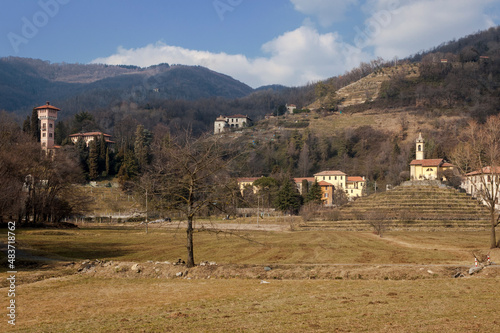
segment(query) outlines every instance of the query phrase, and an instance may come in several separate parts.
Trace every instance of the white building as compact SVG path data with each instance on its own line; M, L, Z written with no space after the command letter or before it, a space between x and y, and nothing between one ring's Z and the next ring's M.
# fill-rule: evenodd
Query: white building
M500 193L500 167L493 167L487 166L481 169L466 174L461 186L465 191L473 197L482 200L483 204L487 205L485 198L496 198L496 209L500 209L499 199Z
M252 120L247 116L242 115L224 116L220 115L214 122L214 134L218 134L226 131L230 129L237 129L245 127L251 126Z
M73 144L76 144L80 138L84 141L87 147L88 147L89 143L94 140L98 140L103 136L106 143L107 144L114 144L115 142L111 140L111 135L105 133L99 132L87 132L83 133L78 133L69 135L70 138Z
M286 108L288 113L293 114L296 109L297 109L296 105L292 104L288 105L290 104L286 104Z

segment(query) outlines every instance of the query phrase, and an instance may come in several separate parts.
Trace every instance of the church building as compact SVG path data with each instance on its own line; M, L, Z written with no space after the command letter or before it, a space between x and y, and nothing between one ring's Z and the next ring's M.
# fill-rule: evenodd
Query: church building
M410 180L438 180L445 179L443 173L447 170L453 170L453 165L447 162L443 159L425 159L424 141L420 132L416 142L416 159L410 163Z

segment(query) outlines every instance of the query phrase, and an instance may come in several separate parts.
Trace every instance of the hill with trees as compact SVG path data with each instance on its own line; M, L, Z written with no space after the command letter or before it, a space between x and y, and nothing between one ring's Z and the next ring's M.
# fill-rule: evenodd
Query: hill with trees
M220 97L231 99L246 96L253 92L252 88L226 75L215 72L201 66L190 66L162 64L144 68L133 66L112 66L100 64L52 64L46 61L25 58L9 57L0 59L0 99L2 103L0 108L9 111L23 112L30 109L49 97L53 102L74 113L108 106L121 101L132 101L138 103L159 100L195 100L203 98Z

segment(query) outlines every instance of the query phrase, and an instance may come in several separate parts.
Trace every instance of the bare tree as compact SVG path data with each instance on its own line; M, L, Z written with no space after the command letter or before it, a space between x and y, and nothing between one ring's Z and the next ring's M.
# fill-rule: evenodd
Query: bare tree
M211 208L223 211L232 201L235 193L230 185L231 181L228 166L236 155L236 151L223 144L220 138L215 136L203 136L199 138L193 138L189 130L177 137L166 136L155 141L153 161L150 168L145 172L150 182L151 197L157 208L169 211L177 211L187 219L186 231L187 235L187 267L194 267L193 226L193 220L204 210Z
M459 144L456 148L452 156L452 160L461 173L466 176L466 184L467 190L488 208L490 216L490 247L494 248L499 245L496 239L496 227L500 224L497 206L499 202L500 190L500 115L489 117L484 125L473 121L470 121Z
M388 229L391 223L386 213L380 210L375 209L368 212L364 214L364 219L367 220L370 225L378 236L383 237L383 233Z

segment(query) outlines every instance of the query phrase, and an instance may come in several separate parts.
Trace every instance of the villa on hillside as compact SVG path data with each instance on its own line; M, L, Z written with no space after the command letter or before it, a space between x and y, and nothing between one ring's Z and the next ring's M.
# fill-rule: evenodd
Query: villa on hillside
M214 134L222 133L230 129L237 129L250 126L252 125L252 120L247 116L242 115L238 115L226 116L221 115L214 121Z
M410 163L410 180L436 180L445 179L444 172L447 170L453 170L454 166L443 159L425 159L424 146L424 141L421 134L420 132L416 142L416 159Z
M97 132L92 132L78 133L69 135L69 137L73 144L76 144L80 138L82 138L88 148L89 143L94 140L99 140L101 136L103 136L106 143L107 144L114 144L115 142L111 140L111 135L105 133L99 132L95 131Z
M331 171L323 171L314 175L315 180L320 185L322 192L322 199L325 206L334 206L334 191L339 188L344 189L350 201L351 200L366 195L366 181L364 177L350 176L352 177L347 176L344 172L337 170Z
M294 104L286 104L286 108L288 113L291 114L295 113L294 112L297 108L298 107Z
M466 192L468 194L475 198L481 198L481 192L487 191L487 193L495 195L496 192L497 199L496 208L500 210L500 205L498 196L500 195L500 167L496 167L486 166L481 170L477 170L466 174L461 186ZM482 204L485 204L484 200Z

